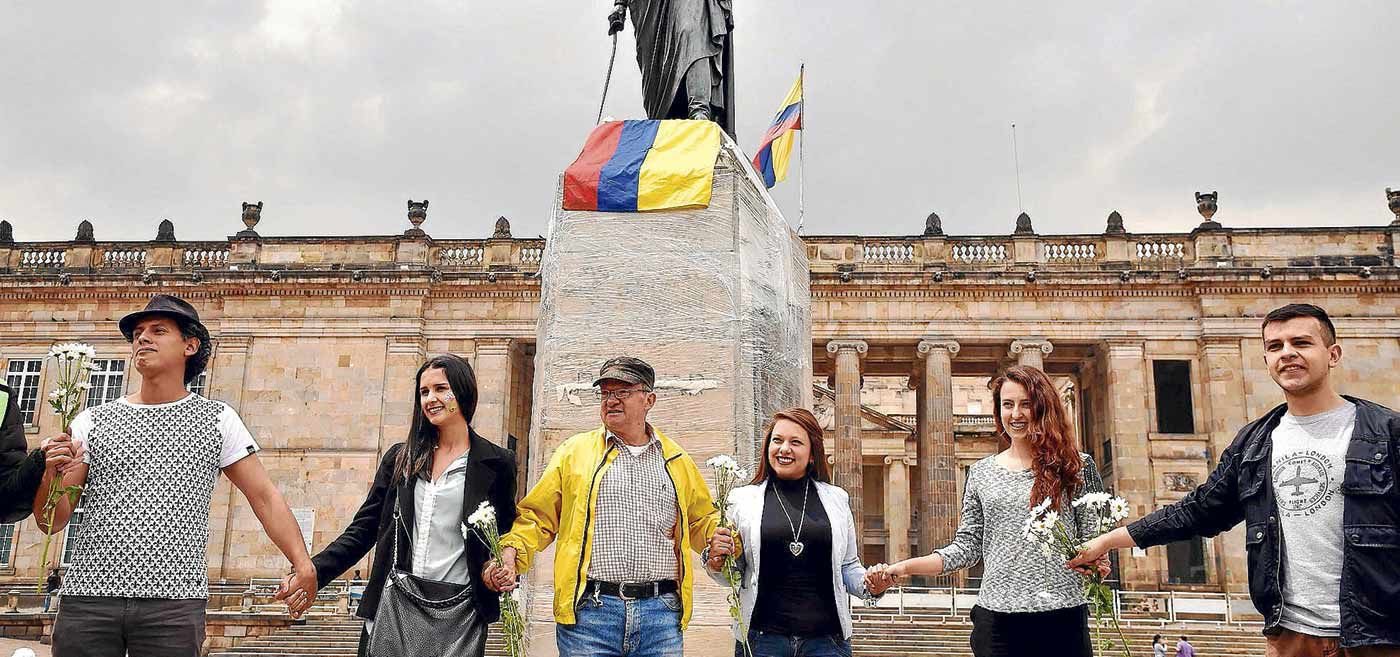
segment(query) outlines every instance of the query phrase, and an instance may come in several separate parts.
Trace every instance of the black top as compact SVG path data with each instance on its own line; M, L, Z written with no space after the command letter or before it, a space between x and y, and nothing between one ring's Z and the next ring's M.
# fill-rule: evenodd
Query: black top
M364 502L342 534L313 558L320 588L343 574L375 547L375 553L368 581L356 614L363 618L373 619L389 570L393 536L389 531L397 531L400 542L406 544L411 540L403 528L414 526L414 487L420 478L415 476L397 485L391 485L394 464L404 444L399 442L386 451ZM472 430L462 513L463 523L482 501L489 501L496 511L498 530L503 535L509 531L515 517L516 462L512 452L489 442ZM499 616L499 594L488 589L480 579L481 572L489 556L481 540L464 538L466 554L473 578L472 583L479 610L486 622L495 622ZM401 548L397 567L411 571L411 553ZM401 510L403 525L395 527L393 511L397 505Z
M772 477L765 493L761 527L761 562L756 603L751 625L755 629L776 634L796 636L829 635L839 633L841 625L836 607L832 568L832 528L815 486L808 477L795 481L787 481ZM804 544L799 556L794 556L790 548L803 504L804 487L808 488L805 517L799 539ZM779 494L791 518L791 525L780 504Z

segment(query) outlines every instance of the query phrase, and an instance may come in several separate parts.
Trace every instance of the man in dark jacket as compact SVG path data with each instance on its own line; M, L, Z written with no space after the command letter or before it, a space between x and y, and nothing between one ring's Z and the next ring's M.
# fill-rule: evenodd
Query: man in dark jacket
M18 522L32 513L32 501L44 474L45 462L42 450L28 450L22 416L17 401L17 397L8 386L0 383L0 523Z
M1157 546L1198 536L1213 536L1245 522L1251 599L1264 618L1269 656L1400 655L1400 487L1395 481L1400 469L1400 414L1370 401L1337 395L1329 376L1343 355L1332 322L1320 307L1293 303L1270 312L1263 321L1264 357L1270 375L1284 393L1286 402L1243 428L1223 454L1209 479L1182 500L1089 542L1068 567L1091 562L1112 548Z

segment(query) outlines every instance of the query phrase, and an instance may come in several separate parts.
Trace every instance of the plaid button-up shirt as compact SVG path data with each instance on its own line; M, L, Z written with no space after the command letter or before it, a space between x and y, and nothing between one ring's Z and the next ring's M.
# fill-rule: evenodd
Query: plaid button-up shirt
M667 472L661 443L648 427L649 442L638 453L609 430L606 438L619 453L604 476L599 488L588 575L590 579L615 583L634 583L678 579L678 558L675 545L678 519L677 500L673 482Z

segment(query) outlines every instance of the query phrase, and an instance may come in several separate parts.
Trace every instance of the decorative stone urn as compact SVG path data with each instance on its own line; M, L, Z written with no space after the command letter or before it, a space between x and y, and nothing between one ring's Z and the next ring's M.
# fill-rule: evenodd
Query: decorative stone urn
M1198 211L1204 220L1198 227L1197 230L1208 230L1218 229L1223 226L1212 219L1218 208L1218 191L1213 191L1209 193L1204 193L1197 192L1195 195Z
M260 201L255 204L244 202L242 204L242 220L246 228L238 233L236 237L259 237L254 229L260 220L260 215L263 208L263 202Z

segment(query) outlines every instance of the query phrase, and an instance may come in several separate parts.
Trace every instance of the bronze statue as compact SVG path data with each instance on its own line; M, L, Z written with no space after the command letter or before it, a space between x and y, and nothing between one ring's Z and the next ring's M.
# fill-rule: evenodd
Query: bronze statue
M733 25L732 0L615 0L615 7L609 17L609 35L622 30L629 8L637 44L637 57L642 79L644 105L649 119L701 119L714 121L733 136L734 117L731 34Z

